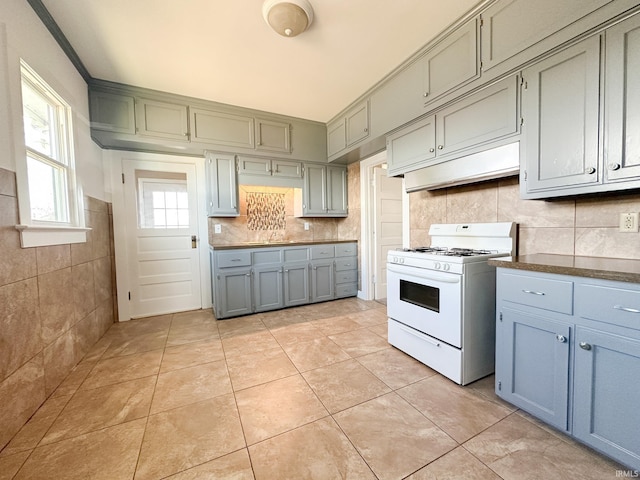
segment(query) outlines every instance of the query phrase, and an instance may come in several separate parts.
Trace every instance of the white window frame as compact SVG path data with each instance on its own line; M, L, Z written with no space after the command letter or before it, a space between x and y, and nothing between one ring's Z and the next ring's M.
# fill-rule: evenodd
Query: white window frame
M32 88L40 93L58 109L57 122L59 148L59 155L64 156L64 162L57 161L27 147L23 132L22 138L24 147L23 154L17 159L16 170L20 219L20 224L15 227L20 231L22 248L86 242L86 232L91 229L85 227L82 191L77 181L75 168L72 117L72 109L27 63L21 60L20 65L21 76L20 81L21 93L23 82L28 82ZM36 220L32 218L27 162L29 157L40 161L45 160L66 172L66 179L67 191L58 193L65 194L68 207L68 221L64 222Z

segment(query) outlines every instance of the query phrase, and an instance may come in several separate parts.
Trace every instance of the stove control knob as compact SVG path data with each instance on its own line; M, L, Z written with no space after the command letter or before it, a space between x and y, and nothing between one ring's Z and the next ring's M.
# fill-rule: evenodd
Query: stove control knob
M449 271L450 269L450 265L448 264L444 264L443 266L443 270L445 271Z
M404 264L405 263L405 259L403 258L398 259L400 260L399 262L400 264Z
M392 261L394 262L392 263L399 263L399 258L394 256Z
M441 269L441 265L440 262L435 262L435 265L434 266L436 270L440 270Z

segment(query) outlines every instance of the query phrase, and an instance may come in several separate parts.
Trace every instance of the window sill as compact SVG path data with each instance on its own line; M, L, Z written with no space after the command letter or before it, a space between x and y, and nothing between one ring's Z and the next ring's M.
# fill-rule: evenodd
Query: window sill
M16 229L20 231L21 243L22 248L36 247L78 243L86 243L86 233L92 228L80 227L48 226L47 225L16 225Z

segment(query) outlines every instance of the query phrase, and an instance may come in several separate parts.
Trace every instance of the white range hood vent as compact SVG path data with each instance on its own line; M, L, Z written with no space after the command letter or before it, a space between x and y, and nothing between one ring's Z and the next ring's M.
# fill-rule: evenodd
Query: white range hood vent
M422 190L431 190L505 177L519 173L519 141L478 153L442 162L412 172L404 173L406 192L412 192Z

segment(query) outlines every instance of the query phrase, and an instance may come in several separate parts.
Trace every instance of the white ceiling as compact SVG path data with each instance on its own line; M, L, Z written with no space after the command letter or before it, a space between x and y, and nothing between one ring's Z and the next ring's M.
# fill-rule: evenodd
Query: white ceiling
M262 16L262 0L42 0L90 73L92 77L297 117L326 122L475 5L479 0L310 0L316 16L309 30L295 38L280 37L266 25Z

